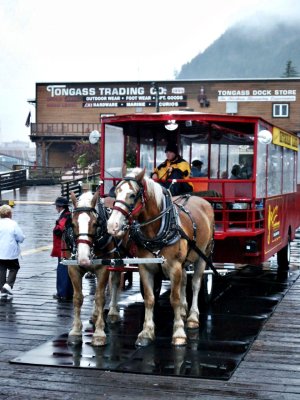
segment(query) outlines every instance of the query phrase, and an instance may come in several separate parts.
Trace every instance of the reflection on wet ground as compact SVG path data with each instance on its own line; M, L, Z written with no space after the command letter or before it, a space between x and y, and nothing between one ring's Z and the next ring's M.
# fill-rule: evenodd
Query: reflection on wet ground
M279 277L275 271L267 271L258 268L254 271L246 268L229 274L215 286L215 298L209 306L202 308L201 329L188 332L188 346L176 348L171 345L172 323L173 316L169 301L169 294L168 290L160 298L155 311L156 333L157 337L153 345L143 348L135 348L136 337L142 327L144 310L142 302L133 303L122 306L122 318L121 323L114 327L107 326L108 344L102 348L95 348L91 347L92 325L85 324L82 346L68 346L67 341L67 333L30 351L12 361L17 363L102 369L113 371L176 376L228 380L246 353L264 324L291 285L299 277L299 271L295 270L286 277Z
M231 272L215 283L213 300L209 306L201 306L201 329L188 332L188 346L176 348L171 346L171 338L173 314L169 302L168 282L163 283L165 292L161 295L155 311L156 332L157 338L153 345L143 348L135 348L136 337L142 326L144 314L142 299L139 293L139 283L138 274L134 274L133 286L130 290L122 291L120 305L122 318L120 324L114 327L107 326L108 345L102 348L93 348L91 344L92 326L86 321L84 328L83 344L79 346L67 346L67 332L70 328L72 320L72 303L58 303L51 298L55 288L56 260L49 257L52 240L52 230L57 214L53 202L60 193L60 186L33 188L25 188L4 198L29 202L16 204L14 208L14 218L20 223L26 235L26 239L22 248L21 268L16 282L14 298L5 304L6 310L5 319L17 323L25 307L29 310L34 306L35 312L44 315L45 324L49 325L49 335L53 332L53 339L18 357L13 362L17 363L88 368L125 372L228 380L249 349L262 327L293 282L298 278L300 265L299 257L300 235L292 245L291 272L285 276L278 276L275 257L261 267L245 267L237 270L231 265ZM84 279L83 288L85 298L83 310L83 318L88 321L91 312L95 286L94 280ZM41 200L44 204L32 204Z

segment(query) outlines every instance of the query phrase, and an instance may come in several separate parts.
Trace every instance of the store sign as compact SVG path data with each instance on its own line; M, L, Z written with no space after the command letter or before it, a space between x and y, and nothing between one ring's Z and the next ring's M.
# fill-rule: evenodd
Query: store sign
M287 132L281 129L274 127L273 128L273 143L278 145L284 147L297 151L298 151L299 145L299 141L298 137Z
M285 102L296 101L296 89L251 89L253 90L246 89L230 90L224 89L217 91L217 98L219 102L232 102L230 101L239 102L256 102L260 101L269 102Z
M147 86L142 86L138 85L125 87L126 86L89 87L70 87L66 85L48 85L46 89L50 94L51 100L65 97L69 98L78 97L82 100L82 106L85 108L102 108L137 107L156 107L157 103L159 107L187 107L187 97L184 87L163 87L151 85Z

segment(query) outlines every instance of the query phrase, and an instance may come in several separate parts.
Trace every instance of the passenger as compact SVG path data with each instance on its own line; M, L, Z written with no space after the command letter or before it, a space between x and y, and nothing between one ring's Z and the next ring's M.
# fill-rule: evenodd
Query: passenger
M166 156L166 160L157 167L154 171L152 175L152 179L158 179L160 184L165 187L170 189L171 194L174 196L181 194L188 193L193 191L193 187L192 183L188 182L175 182L177 183L168 182L168 180L177 179L189 179L191 172L189 163L182 158L179 154L178 148L176 143L168 143L165 150Z
M231 174L231 175L229 179L233 180L242 179L241 176L241 170L240 165L236 164L232 167Z
M202 172L202 170L203 162L199 160L196 160L192 161L191 173L191 177L195 178L198 177L202 177L206 175Z
M12 220L12 208L8 205L1 205L0 210L0 279L1 296L12 296L14 291L12 291L18 271L20 267L18 258L20 254L19 244L24 241L25 237L21 229L16 221ZM7 277L7 271L9 272Z
M55 202L56 209L59 215L53 230L53 248L51 254L52 257L57 257L58 261L57 267L56 282L56 286L57 292L52 297L56 299L62 301L67 301L72 299L73 295L73 288L71 280L68 274L68 266L61 264L62 252L62 238L65 227L71 216L68 205L68 200L63 197L58 197Z
M246 158L242 158L240 165L241 169L240 171L241 179L250 179L252 176L252 169L251 165L249 165Z
M228 172L227 171L223 171L221 174L221 179L228 179Z

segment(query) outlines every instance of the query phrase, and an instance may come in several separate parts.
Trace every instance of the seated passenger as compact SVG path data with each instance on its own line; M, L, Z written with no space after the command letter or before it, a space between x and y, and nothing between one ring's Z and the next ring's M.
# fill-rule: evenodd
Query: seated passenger
M199 160L193 160L191 166L192 164L191 171L191 177L195 178L198 177L202 177L206 175L202 172L202 170L203 162Z
M172 184L172 182L168 182L168 180L177 179L186 179L190 178L190 167L189 163L182 158L179 154L177 144L175 143L168 143L165 150L166 156L166 160L157 167L154 171L152 175L152 179L158 179L160 184L167 188L169 188L172 195L175 196L181 194L187 193L193 191L193 185L189 182L177 182Z
M246 158L243 158L241 161L241 169L240 174L242 179L250 179L252 176L252 167L248 162Z
M228 178L233 180L242 179L241 174L241 169L239 165L237 164L235 164L232 168L231 172L231 176Z
M228 172L227 171L223 171L221 174L221 179L228 179Z

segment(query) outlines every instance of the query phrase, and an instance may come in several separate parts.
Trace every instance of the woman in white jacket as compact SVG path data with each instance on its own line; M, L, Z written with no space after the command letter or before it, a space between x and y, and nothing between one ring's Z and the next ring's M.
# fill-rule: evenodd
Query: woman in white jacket
M14 285L18 271L20 267L18 258L20 254L20 249L19 244L24 241L25 237L21 229L16 221L12 220L12 208L8 205L2 205L0 208L0 280L1 296L6 295L13 295L12 289Z

